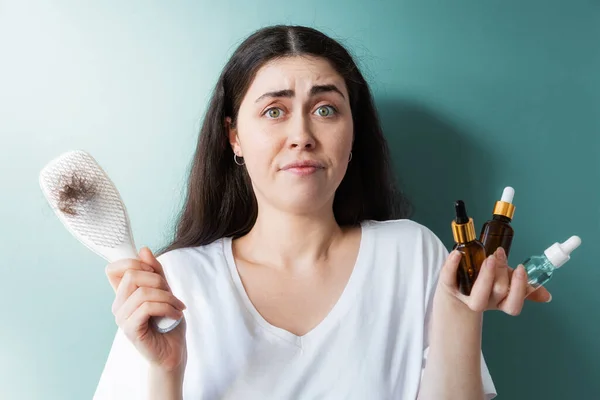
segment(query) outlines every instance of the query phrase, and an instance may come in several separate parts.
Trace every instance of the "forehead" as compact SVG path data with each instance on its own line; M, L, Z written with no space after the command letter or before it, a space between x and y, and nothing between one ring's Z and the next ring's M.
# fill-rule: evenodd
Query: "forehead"
M346 95L346 86L343 78L331 65L328 60L321 58L310 56L294 56L290 57L281 58L269 61L258 70L253 81L248 90L249 94L261 94L265 92L287 89L297 90L299 94L308 92L312 86L324 84L335 84Z

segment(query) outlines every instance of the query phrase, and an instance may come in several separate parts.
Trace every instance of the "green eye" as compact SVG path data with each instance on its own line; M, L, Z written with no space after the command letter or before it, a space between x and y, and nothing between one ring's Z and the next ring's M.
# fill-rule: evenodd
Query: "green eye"
M335 113L335 109L331 106L321 106L316 111L319 116L324 117L328 117L334 114Z
M272 108L266 111L269 118L279 118L281 115L281 109L277 108Z

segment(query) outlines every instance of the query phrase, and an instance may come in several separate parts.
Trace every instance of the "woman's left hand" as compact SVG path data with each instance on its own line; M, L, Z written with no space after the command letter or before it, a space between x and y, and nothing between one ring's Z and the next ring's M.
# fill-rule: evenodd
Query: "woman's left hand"
M442 269L439 283L443 292L459 300L472 310L478 312L489 310L499 310L514 316L519 315L523 307L525 299L537 302L549 302L553 296L543 287L535 290L527 284L527 274L522 264L515 269L510 268L507 264L507 258L503 249L499 248L494 254L488 257L482 265L478 276L469 296L464 295L459 291L457 281L457 271L460 263L461 255L457 250L451 252Z

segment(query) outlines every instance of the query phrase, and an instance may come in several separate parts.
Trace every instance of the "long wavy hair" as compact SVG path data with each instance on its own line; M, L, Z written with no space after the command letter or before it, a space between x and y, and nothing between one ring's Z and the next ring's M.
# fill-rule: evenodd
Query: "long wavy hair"
M185 202L179 215L174 237L161 253L180 248L205 245L223 237L238 237L248 233L256 221L258 210L257 201L246 169L235 164L233 151L230 145L225 121L228 116L235 125L240 105L257 71L266 63L275 59L292 56L308 55L328 60L333 67L344 79L347 86L354 128L353 156L346 173L335 194L333 205L334 216L340 226L356 225L365 220L386 220L408 217L410 208L407 201L397 188L390 159L389 149L381 128L380 122L368 84L350 54L340 43L321 32L310 27L278 25L260 29L252 34L239 45L225 66L217 82L201 128L189 175Z

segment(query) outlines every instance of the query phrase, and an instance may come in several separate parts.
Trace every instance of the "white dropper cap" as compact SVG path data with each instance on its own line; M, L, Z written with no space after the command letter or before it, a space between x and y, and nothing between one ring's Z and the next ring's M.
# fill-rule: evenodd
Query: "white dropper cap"
M570 259L570 255L576 248L580 246L582 240L577 236L572 236L561 244L555 243L547 249L545 250L544 254L553 265L558 268L564 264Z
M515 192L514 188L510 187L506 187L504 190L500 201L510 203L514 202L513 201Z

